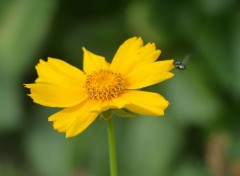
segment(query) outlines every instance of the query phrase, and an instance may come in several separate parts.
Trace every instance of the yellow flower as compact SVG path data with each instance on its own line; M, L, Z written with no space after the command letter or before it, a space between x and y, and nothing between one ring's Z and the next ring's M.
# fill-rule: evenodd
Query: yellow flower
M60 132L66 132L66 137L71 137L80 133L84 130L97 118L100 113L109 109L119 109L124 108L135 113L152 116L162 116L169 103L160 94L151 92L141 91L140 89L163 81L173 77L173 73L169 72L174 68L173 60L156 61L162 51L156 50L155 43L149 43L144 46L141 38L134 37L125 41L118 49L111 63L106 62L104 57L94 54L84 48L83 49L84 54L83 71L59 59L49 58L45 63L42 59L36 67L38 77L34 84L25 84L25 87L29 88L31 93L30 95L34 102L45 106L54 107L59 107L64 109L50 116L48 120L53 122L54 129Z

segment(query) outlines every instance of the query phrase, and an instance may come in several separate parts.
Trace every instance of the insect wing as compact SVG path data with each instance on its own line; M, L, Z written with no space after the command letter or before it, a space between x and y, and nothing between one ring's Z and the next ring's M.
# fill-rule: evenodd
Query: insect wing
M183 63L185 65L188 61L190 57L190 54L187 54L182 61L182 65Z

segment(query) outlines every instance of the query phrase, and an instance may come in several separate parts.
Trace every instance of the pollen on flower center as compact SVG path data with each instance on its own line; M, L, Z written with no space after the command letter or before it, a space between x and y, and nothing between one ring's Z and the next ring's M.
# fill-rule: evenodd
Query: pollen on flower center
M97 100L110 100L116 97L122 92L125 87L124 79L120 73L116 73L110 70L99 70L101 71L96 71L89 75L87 77L85 85L86 90L88 95L90 99Z

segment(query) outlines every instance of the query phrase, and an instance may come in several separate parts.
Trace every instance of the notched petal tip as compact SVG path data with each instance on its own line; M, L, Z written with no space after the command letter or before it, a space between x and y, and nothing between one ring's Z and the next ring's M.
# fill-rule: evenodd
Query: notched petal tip
M174 68L175 68L174 64L174 60L173 59L170 59L166 60L158 61L161 62L163 64L162 67L164 70L170 71Z
M48 121L51 122L53 122L55 120L51 117L53 117L53 115L49 117L48 116ZM54 124L53 125L54 127Z
M174 73L170 72L169 73L169 78L168 79L172 78L174 75Z
M28 88L28 84L24 84L22 85L26 88Z
M88 55L90 56L88 57L91 57L95 55L95 54L90 51L84 47L82 47L83 55L83 56Z
M106 62L105 57L95 54L89 51L85 48L83 46L83 69L85 73L90 74L95 71L97 71L103 69L108 69L109 67L109 63Z
M31 89L35 84L36 83L31 83L29 84L23 84L25 88L27 88Z
M139 37L138 36L134 36L126 40L124 41L126 42L132 40L137 40ZM141 38L142 37L140 37L140 38Z
M170 65L169 67L169 71L170 71L175 68L174 61L174 59L170 59L168 60Z
M147 92L134 90L132 91L126 91L124 95L122 95L123 98L129 102L131 103L125 107L127 109L135 113L150 116L163 116L164 114L164 110L168 107L169 103L163 96L157 93Z
M25 94L28 96L32 98L32 94Z
M143 41L141 37L140 37L135 36L130 38L126 40L125 40L121 46L130 45L130 46L136 44L140 45L141 47L143 45Z
M75 136L77 135L72 135L68 133L66 133L65 138L68 139Z
M56 58L51 57L47 57L47 61L55 60Z
M162 51L159 49L158 49L156 50L155 51L157 56L158 54L158 58L160 56Z

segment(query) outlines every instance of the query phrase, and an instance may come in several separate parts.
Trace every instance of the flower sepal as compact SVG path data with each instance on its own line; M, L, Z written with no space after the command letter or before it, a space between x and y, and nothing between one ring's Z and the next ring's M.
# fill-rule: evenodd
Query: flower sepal
M113 109L114 114L116 114L118 116L128 118L137 118L140 116L138 114L132 113L126 110L118 109Z
M110 108L109 110L103 111L100 115L100 119L107 120L111 119L112 117L113 112L112 111Z

